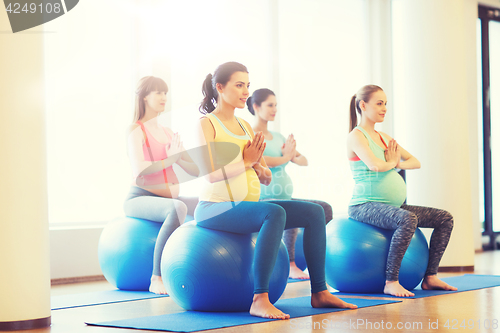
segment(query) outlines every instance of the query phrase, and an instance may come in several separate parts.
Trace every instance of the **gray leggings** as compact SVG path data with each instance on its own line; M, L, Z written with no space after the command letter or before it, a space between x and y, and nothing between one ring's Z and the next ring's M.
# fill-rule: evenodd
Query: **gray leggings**
M295 262L295 243L297 238L298 232L298 228L294 228L292 229L288 229L284 231L283 236L283 241L288 251L289 255L290 262ZM331 221L333 217L333 211L331 205L323 201L315 200L301 199L297 199L293 198L290 200L297 200L302 201L309 202L321 205L325 213L325 224Z
M160 265L163 249L169 237L177 227L183 223L186 217L188 208L185 203L180 200L158 196L141 188L133 186L130 191L124 203L124 211L127 216L144 219L160 223L163 223L158 234L154 250L153 267L152 275L161 276L161 267Z
M429 252L429 261L425 276L437 274L439 263L446 248L453 228L453 217L448 211L428 207L412 206L404 204L399 208L386 204L374 202L369 202L360 205L350 206L348 212L350 217L355 220L386 229L390 229L395 230L390 245L386 269L386 280L391 281L397 281L402 260L417 227L434 228L430 241Z

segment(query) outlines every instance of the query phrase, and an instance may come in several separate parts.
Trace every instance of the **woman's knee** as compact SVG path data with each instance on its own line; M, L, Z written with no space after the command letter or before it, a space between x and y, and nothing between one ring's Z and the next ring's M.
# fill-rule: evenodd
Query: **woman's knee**
M399 227L404 227L409 229L415 231L418 225L418 219L417 215L411 212L407 211L406 211L403 216L399 225Z
M452 230L454 226L454 219L452 215L452 214L445 210L443 210L442 213L442 219L443 223L442 224L447 226L450 230Z
M187 215L188 209L187 205L183 202L179 200L175 199L172 199L174 204L175 211L182 223L186 216Z
M278 205L274 204L269 204L268 209L269 210L266 218L266 222L269 222L276 226L281 227L284 229L286 222L286 212L284 208Z

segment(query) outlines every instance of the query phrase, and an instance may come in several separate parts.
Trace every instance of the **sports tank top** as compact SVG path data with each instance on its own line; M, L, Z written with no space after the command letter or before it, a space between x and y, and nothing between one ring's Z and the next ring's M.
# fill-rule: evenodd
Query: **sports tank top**
M355 184L352 198L349 204L350 206L362 204L368 202L378 202L388 204L399 208L404 202L406 198L406 185L403 179L394 168L385 172L378 172L370 170L362 160L357 159L349 161ZM368 140L370 148L377 158L385 161L385 150L372 140L368 133L362 127L358 126L354 129L361 131ZM384 140L381 135L382 142L386 145Z
M252 167L243 172L231 178L213 183L207 181L199 197L199 201L222 202L231 201L235 202L240 201L258 201L260 194L260 182L256 173ZM230 142L239 146L240 151L236 158L229 164L240 163L243 159L243 149L250 137L248 128L246 128L237 116L236 119L245 132L243 136L237 135L229 131L216 115L207 113L207 117L212 124L215 130L215 135L214 142ZM217 158L218 153L215 151L211 154ZM221 147L216 145L215 150ZM224 155L222 152L220 155Z
M272 182L267 186L261 184L261 192L260 199L291 199L293 192L293 183L290 177L286 172L285 167L289 162L283 163L285 164L270 168L272 175ZM281 149L286 140L284 136L277 132L270 132L274 138L271 140L265 140L266 144L266 147L263 155L271 157L281 157L282 153Z
M161 143L148 131L142 122L138 121L136 123L140 125L144 135L143 152L145 161L160 161L167 158L166 147L169 143ZM137 186L143 186L154 185L167 183L178 184L178 180L172 166L170 166L160 171L150 174L138 177L137 178ZM171 141L171 136L165 129L164 130L169 142Z

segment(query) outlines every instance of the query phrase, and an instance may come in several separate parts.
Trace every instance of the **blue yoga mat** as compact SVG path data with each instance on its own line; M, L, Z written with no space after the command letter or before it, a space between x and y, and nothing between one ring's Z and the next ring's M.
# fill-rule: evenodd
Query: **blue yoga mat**
M303 282L305 281L309 282L311 280L307 279L300 279L288 278L288 282L287 283Z
M337 296L341 295L358 296L381 297L388 297L392 298L405 299L409 298L414 299L441 295L481 289L500 286L500 276L496 275L487 275L465 274L465 275L442 278L442 280L451 285L457 287L458 291L430 290L422 290L419 286L411 291L416 295L411 297L398 297L381 293L356 293L336 292L332 293Z
M145 299L163 297L168 297L168 295L159 295L146 291L134 291L112 290L102 291L67 295L55 296L51 296L51 309L54 310L77 307L89 306L112 303L123 302Z
M271 321L271 319L266 319L252 316L247 312L226 312L222 313L218 312L208 312L187 311L178 313L121 320L95 323L85 323L88 325L121 328L128 328L148 330L183 332L190 332L250 324ZM289 314L293 318L342 311L346 311L346 309L330 308L322 308L320 309L312 308L310 304L310 297L295 298L280 300L275 304L282 311ZM358 305L359 308L396 303L401 301L373 299L347 298L343 300Z

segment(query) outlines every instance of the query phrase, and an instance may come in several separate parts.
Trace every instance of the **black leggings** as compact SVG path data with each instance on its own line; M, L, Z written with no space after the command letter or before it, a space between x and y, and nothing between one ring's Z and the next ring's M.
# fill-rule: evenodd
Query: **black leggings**
M355 220L386 229L390 229L395 230L390 245L386 269L386 280L391 281L397 281L402 260L417 227L434 228L430 241L428 266L425 275L433 275L437 274L439 263L446 248L453 228L453 218L451 214L444 210L434 208L417 206L412 206L404 204L399 208L386 204L374 202L366 203L349 207L349 216Z

